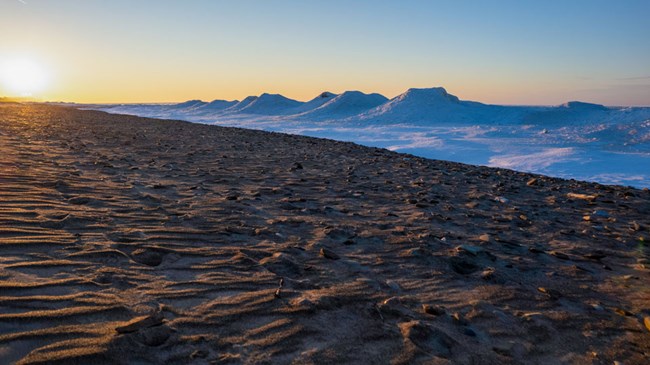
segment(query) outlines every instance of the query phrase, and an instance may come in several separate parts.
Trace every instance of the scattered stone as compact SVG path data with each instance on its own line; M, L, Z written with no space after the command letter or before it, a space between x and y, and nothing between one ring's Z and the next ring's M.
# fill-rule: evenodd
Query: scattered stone
M607 256L603 253L599 251L593 251L595 252L584 254L583 257L584 257L591 260L599 261Z
M598 196L594 195L590 195L578 193L567 193L567 195L566 196L571 199L575 199L593 201Z
M400 297L392 297L385 300L380 304L377 307L381 313L386 314L403 317L405 316L409 316L410 312L402 303Z
M161 311L157 311L150 315L138 317L134 318L125 325L121 326L115 328L116 331L121 334L135 332L141 329L157 326L162 324L164 319L163 313Z
M340 256L331 250L330 250L326 248L321 248L320 251L320 256L324 257L328 259L335 260L339 260L340 258Z
M537 185L538 181L538 179L536 178L532 178L527 182L527 186L532 186Z
M545 253L545 251L536 247L529 247L528 249L531 253L540 254Z
M550 299L555 300L559 299L562 295L559 291L552 289L542 287L538 287L538 291L547 295Z
M412 344L421 349L434 356L449 357L451 354L451 347L458 343L443 331L439 329L428 326L420 321L411 321L398 324L403 337Z
M196 350L190 354L190 358L193 359L202 359L206 358L209 354L207 351L203 350Z
M468 327L465 327L463 331L464 334L471 337L476 337L477 335L475 331Z
M452 319L455 324L464 326L468 325L468 321L458 312L456 312L451 315L451 317Z
M234 201L232 200L237 200L239 196L237 193L232 193L228 194L225 198L227 200Z
M68 201L70 204L79 205L83 205L88 204L91 200L90 198L86 197L75 197L68 199Z
M166 325L161 325L143 329L137 332L136 337L137 341L147 346L154 347L160 346L166 342L174 331Z
M485 251L480 247L468 245L461 245L456 248L457 251L462 252L466 252L474 256L478 255L480 253ZM489 240L489 235L488 238Z
M604 311L604 309L601 305L597 304L592 304L591 306L594 310L599 311Z
M464 258L455 256L450 258L449 260L453 270L458 273L462 275L467 275L477 271L481 268L474 263Z
M422 307L423 311L428 314L437 316L444 315L446 312L445 308L441 306L436 306L428 304L423 304Z
M479 236L479 240L483 242L489 242L490 240L490 235L488 234L481 234L483 235Z
M592 216L602 217L603 218L607 218L609 217L609 213L607 211L601 210L595 210L592 214Z
M570 260L570 257L567 255L561 252L555 251L550 251L549 254L559 259L564 260Z
M149 249L136 249L131 255L134 261L146 265L154 267L160 265L163 260L163 254L157 251Z
M480 275L480 277L484 280L490 280L494 279L496 270L494 268L490 267L487 267Z
M635 221L631 223L631 229L634 231L641 231L643 228L640 224Z
M635 315L631 312L622 308L615 307L611 309L614 310L612 311L622 316L631 316Z

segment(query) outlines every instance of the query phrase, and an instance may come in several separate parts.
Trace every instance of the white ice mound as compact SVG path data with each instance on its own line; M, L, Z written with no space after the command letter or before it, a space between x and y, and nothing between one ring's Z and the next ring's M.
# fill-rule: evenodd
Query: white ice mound
M373 108L384 103L388 100L385 96L376 93L368 94L358 91L346 91L323 104L319 107L301 114L300 117L307 119L339 119L356 115Z
M278 94L272 94L264 93L240 109L239 112L243 114L277 115L293 114L293 109L294 109L304 104L305 103L290 99Z

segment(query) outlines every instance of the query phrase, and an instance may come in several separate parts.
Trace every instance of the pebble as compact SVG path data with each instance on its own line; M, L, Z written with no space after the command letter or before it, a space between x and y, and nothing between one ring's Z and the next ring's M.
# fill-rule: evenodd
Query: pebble
M488 267L480 275L482 279L486 280L490 280L494 278L495 272L496 271L494 268L490 267Z
M597 304L593 304L591 305L594 310L599 311L603 311L604 309L601 305Z
M594 216L600 217L607 218L609 217L609 213L607 211L601 210L597 210L592 213L593 217Z
M538 179L536 178L532 178L527 182L527 186L530 186L537 185Z
M550 299L555 300L559 299L562 295L559 291L552 289L542 287L538 287L538 291L547 295Z
M320 255L328 259L335 260L339 260L340 258L340 256L331 250L330 250L326 248L321 248L320 251Z
M422 308L425 313L433 315L438 316L445 314L446 312L445 308L441 306L436 306L428 304L424 304L423 303Z
M569 256L561 252L555 251L550 251L549 254L559 259L564 260L570 260Z
M466 252L474 256L475 256L484 251L481 247L474 246L468 245L461 245L456 248L457 251L462 252ZM488 238L489 240L489 235Z
M163 255L159 252L147 249L136 249L131 255L136 262L150 266L157 266L161 264L163 260Z
M644 324L647 330L650 331L650 316L646 316L645 318L644 316Z
M615 307L611 309L616 313L622 316L633 316L633 313L630 312L624 309Z
M462 326L468 325L468 321L464 318L463 317L459 312L456 312L452 314L451 317L454 323L460 325L464 325Z
M477 335L475 331L470 328L466 327L463 332L466 335L472 337L476 337Z
M590 201L596 199L596 195L590 195L578 193L567 193L567 195L566 196L571 199L589 200Z

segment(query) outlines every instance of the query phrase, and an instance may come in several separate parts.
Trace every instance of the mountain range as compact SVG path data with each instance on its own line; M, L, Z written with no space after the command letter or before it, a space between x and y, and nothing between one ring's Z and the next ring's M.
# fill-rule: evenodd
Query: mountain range
M214 100L210 102L191 100L176 104L133 104L101 105L100 109L114 113L133 114L161 118L174 118L204 121L220 121L234 119L254 119L267 118L300 121L325 121L329 120L388 124L405 123L413 125L450 124L468 123L483 124L519 122L537 124L612 121L627 122L650 118L650 108L634 108L612 107L576 101L572 101L556 106L508 106L484 104L479 102L462 100L451 94L441 87L413 88L391 99L376 93L367 94L359 91L346 91L340 94L323 92L311 100L304 102L288 98L279 94L264 93L258 96L249 96L240 101Z

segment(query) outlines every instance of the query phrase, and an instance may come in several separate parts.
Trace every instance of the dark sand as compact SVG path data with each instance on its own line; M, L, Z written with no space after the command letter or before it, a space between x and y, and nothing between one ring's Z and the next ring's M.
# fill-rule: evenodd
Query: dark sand
M650 353L650 331L642 323L650 313L649 192L431 160L334 141L36 105L0 104L0 363L30 364L48 362L90 364L205 363L500 364L648 364Z

